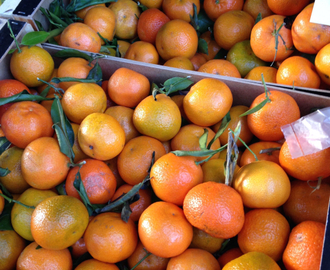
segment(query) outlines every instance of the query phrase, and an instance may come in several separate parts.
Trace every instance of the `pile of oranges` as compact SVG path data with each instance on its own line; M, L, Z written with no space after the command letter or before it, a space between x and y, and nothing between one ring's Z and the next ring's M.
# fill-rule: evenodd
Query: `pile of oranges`
M54 38L55 43L64 46L96 53L120 56L127 59L189 70L260 81L262 73L266 82L275 83L297 87L321 89L329 89L330 81L330 70L327 58L330 53L330 26L309 22L315 1L305 0L301 1L255 0L222 0L218 1L208 0L204 1L196 0L159 0L151 1L117 0L119 1L91 5L83 8L73 8L70 2L71 23L62 27L62 33Z
M77 269L136 269L208 269L212 270L249 269L320 269L330 190L330 148L292 159L288 143L281 130L284 125L294 122L303 116L296 101L285 92L265 89L249 106L235 104L231 90L223 81L206 76L195 83L187 78L171 78L159 85L155 85L142 73L123 67L118 68L107 78L99 78L100 67L97 60L90 61L76 56L67 57L57 65L48 51L38 46L20 46L10 57L11 79L0 79L0 269ZM182 18L176 18L170 1L165 0L154 9L168 11L168 26L158 31L156 38L166 29L189 31L189 23ZM191 52L189 45L166 50L175 43L171 41L160 46L163 60L174 58L173 50L182 48L188 56ZM215 23L230 10L221 14L213 2L204 0L204 10ZM255 9L257 1L246 1L234 9L246 13L238 18L247 18L248 3ZM286 12L294 7L284 7L285 1L276 13ZM298 13L309 3L305 3L292 14L283 14L288 17ZM225 66L230 62L224 59L210 59L205 62L222 61ZM233 41L232 37L223 41L223 48ZM276 9L270 1L263 1L269 8ZM276 58L289 52L278 50ZM164 41L172 36L164 31ZM119 0L109 5L114 5L128 0ZM201 9L197 0L194 6ZM254 27L251 19L251 34ZM148 6L149 1L140 2ZM271 57L264 62L275 60Z

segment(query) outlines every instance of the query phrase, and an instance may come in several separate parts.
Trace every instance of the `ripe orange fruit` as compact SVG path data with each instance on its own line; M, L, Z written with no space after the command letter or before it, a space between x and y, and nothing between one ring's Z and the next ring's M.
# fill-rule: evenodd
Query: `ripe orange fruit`
M162 11L160 9L156 8L149 8L141 13L137 25L137 32L138 36L141 41L145 41L150 43L155 44L156 36L159 30L166 22L170 21L169 17Z
M198 45L198 38L196 30L194 29L192 25L185 21L180 19L175 19L169 21L162 26L157 33L155 42L156 48L161 58L166 61L172 58L178 56L182 56L191 59L197 51Z
M281 130L281 127L287 124L294 122L300 118L300 110L298 105L296 101L289 95L283 92L278 91L274 90L275 91L270 91L268 96L270 100L266 105L256 112L248 115L247 118L248 126L252 133L261 140L268 141L277 141L285 138ZM255 98L250 106L250 109L254 107L261 102L267 98L264 93Z
M14 79L2 79L4 80L0 80L0 98L3 98L12 96L17 94L23 91L24 90L28 90L26 91L30 92L29 88L25 85L19 81ZM0 108L0 120L4 112L13 104L11 103L6 103L8 104L1 105Z
M274 209L253 209L245 214L245 221L242 230L238 234L237 242L243 253L255 251L262 252L269 256L276 261L279 261L282 257L283 252L287 244L290 232L290 227L289 223L284 216Z
M144 247L153 254L165 258L170 258L179 255L189 247L193 236L193 231L192 226L185 217L182 209L173 203L161 201L158 201L151 204L141 215L138 224L138 231L139 237Z
M184 98L183 101L183 107L186 114L189 120L193 123L197 125L204 126L210 126L215 124L221 120L228 112L232 106L233 98L230 88L223 82L217 79L211 78L204 78L195 83L190 89L190 90Z
M62 107L65 114L69 120L75 123L80 124L85 117L92 113L102 113L106 110L107 102L107 97L102 87L95 83L79 83L71 86L66 90L61 100Z
M279 150L274 150L267 153L260 153L261 150L269 149L274 148L280 148L281 146L282 145L276 142L263 141L259 141L249 145L250 150L246 148L242 154L240 161L240 166L243 166L252 162L256 161L256 160L254 156L251 152L251 151L256 155L258 160L266 160L274 162L278 164L279 164Z
M267 0L267 3L270 9L275 13L279 15L280 15L288 16L297 14L311 1L307 0L303 0L299 1L291 0L286 1L282 0Z
M90 71L93 67L93 64L91 64L86 60L82 58L75 57L71 57L64 60L64 61L59 64L58 71L58 75L56 75L60 78L65 77L71 77L81 79L86 79ZM79 82L60 82L58 86L64 90L64 91L68 89L71 86L78 83Z
M35 188L40 189L49 189L53 188L65 180L66 177L69 170L69 158L60 151L60 148L57 140L52 137L41 137L31 142L24 150L21 159L21 168L23 177L29 185Z
M316 55L315 59L315 63L316 69L321 79L325 84L330 85L330 71L329 64L328 59L327 61L330 51L330 44L327 44L321 49L319 51Z
M203 55L202 54L202 53L197 52L190 60L193 65L195 71L197 71L200 67L202 65L207 62L207 61Z
M81 238L89 222L89 215L86 207L81 201L74 197L66 195L59 195L46 198L37 205L32 214L31 219L31 229L32 235L37 244L46 249L59 250L64 249L74 244L77 240Z
M201 53L207 61L214 59L216 55L220 50L221 49L220 47L215 40L213 35L211 31L209 30L207 31L206 31L200 35L200 38L206 41L207 45L207 53ZM205 4L205 1L204 2Z
M193 4L195 4L197 13L196 15L199 13L200 9L200 0L186 0L182 1L176 0L163 0L162 4L162 8L163 12L172 20L177 19L185 20L183 21L189 22L191 21L190 16L193 16L194 11L193 7Z
M244 219L244 212L242 199L238 192L231 187L224 184L210 181L199 184L189 190L184 200L183 207L184 214L189 222L194 226L204 231L214 237L226 239L236 236L243 227Z
M86 190L87 196L92 204L106 204L111 199L115 192L117 184L115 177L110 169L104 161L93 159L84 159L86 163L81 166L80 171L78 166L71 168L66 178L65 190L68 195L75 197L81 200L80 196L78 192L74 186L74 182L79 169L82 182Z
M125 184L125 183L120 176L118 170L117 166L117 162L118 156L117 156L113 158L105 161L105 162L111 170L113 173L116 179L117 183L117 188L124 184Z
M217 1L209 0L204 0L203 4L203 8L208 17L209 18L213 21L216 21L217 18L224 13L231 10L242 10L244 2L243 0L221 0Z
M259 81L262 81L262 76L261 76L262 74L265 82L276 83L276 79L277 69L273 67L267 66L257 66L250 70L246 76L243 78L247 79Z
M246 0L244 3L243 7L243 11L247 12L248 13L256 20L257 17L260 12L262 18L269 16L274 14L271 10L268 5L267 0Z
M78 163L79 161L83 159L88 158L88 157L82 150L79 144L78 139L78 130L80 125L79 124L71 123L71 126L73 130L74 134L74 143L72 147L72 149L74 153L75 156L73 161L74 163Z
M307 59L301 56L290 56L283 61L280 65L278 69L276 77L276 81L278 84L282 84L286 85L311 88L319 88L321 80L315 68L314 64Z
M108 108L105 112L105 114L108 114L115 118L119 123L122 127L125 133L125 143L141 134L137 131L133 123L133 117L134 109L123 106L117 105L119 106L112 106Z
M233 77L237 78L241 78L240 72L239 71L236 66L227 60L225 59L212 59L201 65L197 71L202 72L218 75L225 76Z
M16 266L16 270L42 269L42 268L47 269L56 268L54 269L72 270L72 260L70 252L67 248L59 250L53 250L42 248L38 248L38 244L36 242L32 242L26 246L18 258Z
M141 12L140 11L138 5L135 1L131 0L121 0L110 3L109 7L115 14L116 20L115 35L118 39L129 40L135 38L137 35L137 23Z
M138 239L136 226L131 218L125 223L121 218L120 213L110 212L106 212L98 215L90 222L84 234L84 238L86 245L88 251L94 259L109 263L115 263L127 259L134 251L137 245Z
M146 41L136 41L130 45L127 50L125 54L124 58L137 61L144 62L144 63L157 64L159 63L159 56L156 48L153 44Z
M72 258L75 259L79 258L81 256L86 253L87 253L87 250L83 237L82 237L76 241L72 246L70 246Z
M116 104L132 108L137 106L141 101L149 95L150 91L150 83L147 77L144 75L131 69L121 67L116 70L110 77L108 83L108 92L109 96Z
M324 224L319 222L313 221L304 221L297 225L293 228L290 234L289 240L285 250L283 254L283 261L284 265L288 270L293 269L319 269L320 265L324 240L325 226Z
M222 269L223 270L240 269L260 269L275 270L279 270L281 269L277 263L270 257L264 253L262 252L248 252L233 260L227 263Z
M285 216L295 224L298 224L304 221L308 220L317 221L325 224L326 223L328 208L328 203L330 195L330 186L323 181L318 189L312 189L317 186L317 181L311 181L309 182L297 180L293 180L291 183L291 192L289 197L287 201L283 204L283 209Z
M16 264L17 260L22 252L26 245L26 241L21 237L13 230L0 230L0 269L3 270L10 270L15 269Z
M70 24L65 28L61 34L60 38L60 42L62 46L68 47L74 49L97 53L100 51L102 41L95 30L86 24L79 22L75 22Z
M17 147L16 145L5 150L0 156L0 168L7 168L11 172L5 176L1 176L0 179L1 184L12 194L20 194L30 187L30 186L23 177L21 167L21 160L23 152L23 149Z
M200 138L203 134L205 129L208 131L207 142L208 145L215 135L211 128L199 126L194 124L187 124L189 125L182 126L177 134L172 138L171 143L171 148L174 152L175 150L188 151L200 151L201 149L199 143ZM217 138L211 146L210 149L213 150L220 148L220 142ZM206 159L206 155L201 157L194 157L195 161L200 161ZM219 157L219 154L216 154L210 158L215 159Z
M149 9L154 8L161 9L162 3L163 0L141 0L140 3L145 6Z
M182 206L185 197L187 193L190 189L198 184L202 183L203 179L203 173L200 165L195 164L195 158L188 156L177 156L172 153L168 153L159 158L154 164L151 169L150 174L150 182L153 190L157 197L164 201L173 203L179 206Z
M224 240L225 239L214 237L213 237L207 233L200 229L193 227L193 238L189 248L195 248L205 250L213 254L214 253L220 249Z
M216 258L209 252L205 250L196 248L189 248L179 255L171 258L168 263L167 268L167 270L184 269L198 269L219 270L221 269L219 264Z
M10 70L13 77L18 80L24 84L28 87L35 87L43 85L44 83L38 80L38 78L47 81L50 79L54 69L54 61L52 57L49 52L42 48L38 46L30 46L32 47L25 46L20 47L21 51L20 53L17 49L12 55L10 61Z
M241 195L244 205L245 206L251 208L276 208L284 204L290 195L291 187L289 178L284 170L277 164L273 162L265 160L261 160L259 161L255 161L241 167L241 168L237 173L234 179L233 186L237 192Z
M166 270L167 264L169 260L169 258L164 258L151 254L146 258L143 261L142 259L146 256L147 252L143 245L141 241L139 241L135 250L133 253L127 260L128 265L130 269L136 266L135 270ZM142 260L142 261L138 266L137 264Z
M152 157L153 152L155 152L155 162L162 156L166 154L165 149L163 145L159 140L152 137L142 135L132 139L126 143L123 149L118 157L117 164L118 171L121 177L126 183L131 185L135 185L143 181L147 177L149 169L151 165Z
M235 247L226 251L217 258L219 259L217 259L221 268L222 268L229 262L243 255L243 253L240 249L239 247Z
M281 148L279 156L279 161L281 166L287 173L289 175L297 179L305 181L312 180L316 180L320 177L325 178L330 175L330 166L329 168L328 163L330 156L330 148L323 149L315 153L299 157L293 159L290 152L287 142L284 142Z
M262 19L257 23L253 27L251 32L250 41L251 47L256 56L264 61L268 62L277 61L281 61L285 59L290 56L293 52L292 48L293 44L291 30L287 28L283 24L285 17L281 15L274 14L266 17ZM278 46L276 51L276 33L281 36L277 36L278 42ZM282 24L283 27L278 31Z
M189 70L195 70L195 69L192 63L188 58L180 56L176 56L178 57L174 57L166 61L163 65L165 66L177 68Z
M123 129L116 119L110 115L103 113L93 113L89 115L82 121L78 130L78 141L80 146L84 153L88 155L89 157L101 160L108 160L113 158L117 156L122 150L125 144L125 133Z
M94 269L103 270L119 270L119 268L115 265L117 264L109 263L101 262L101 261L94 259L89 259L80 263L75 269L76 270L90 270Z
M85 7L85 8L75 11L76 16L82 19L83 20L85 16L89 9L99 6L101 6L105 7L105 4L103 3L99 4L97 4Z
M136 107L134 111L133 118L133 123L136 128L141 134L155 138L161 141L167 141L173 138L178 132L181 126L181 114L179 109L175 102L168 96L164 94L156 94L156 101L152 95L148 96L139 103Z
M254 24L254 20L252 16L248 13L242 10L231 10L221 15L215 20L213 28L214 38L218 45L223 49L228 50L234 45L238 42L243 41L249 39L252 28Z
M85 24L89 26L98 33L104 38L110 41L112 41L115 34L116 19L115 14L112 10L104 6L96 6L93 8L89 9L85 15L83 22ZM101 39L101 44L105 44L106 43L102 40Z

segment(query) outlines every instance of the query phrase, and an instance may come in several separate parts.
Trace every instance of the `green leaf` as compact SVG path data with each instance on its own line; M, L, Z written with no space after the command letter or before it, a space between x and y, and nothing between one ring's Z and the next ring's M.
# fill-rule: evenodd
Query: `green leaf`
M89 6L99 4L112 2L116 2L116 0L73 0L67 5L66 9L68 13L69 12L71 13L82 9Z
M93 60L93 58L89 55L83 52L73 49L64 49L59 51L54 54L55 57L66 59L67 58L73 57L77 57L85 59L90 62L94 61Z
M65 188L65 181L63 181L63 182L56 186L56 189L59 195L67 195Z
M86 79L89 80L93 80L99 85L103 84L102 83L103 77L102 70L100 66L97 61L97 63L94 66L90 71Z
M244 113L240 115L240 117L248 115L256 112L266 105L266 104L270 102L270 101L266 99L264 100L260 103L258 104L254 107L250 109Z
M70 145L70 143L62 128L60 127L58 123L55 123L53 126L55 130L56 135L58 140L61 152L66 155L70 159L71 163L73 163L74 157L74 153Z
M23 90L23 91L15 95L8 97L4 98L0 98L0 106L9 103L23 101L40 101L49 100L53 100L53 98L46 98L39 95L35 95L31 94L26 90Z
M0 230L13 230L13 228L11 224L11 211L14 204L14 202L9 203L7 202L6 201L2 214L0 216Z
M5 177L7 175L11 172L8 168L1 168L0 166L0 177Z
M219 128L213 139L212 139L207 147L209 149L210 149L215 140L219 138L223 133L226 129L231 119L229 111L224 117L222 120Z
M189 76L188 76L184 78L180 77L174 77L167 80L163 84L166 95L169 95L173 93L177 92L181 90L185 90L186 89L193 84L193 81L189 79L191 77Z
M126 201L125 201L123 206L122 208L121 215L121 219L126 223L127 223L132 212L131 208L130 207L130 202Z
M6 137L0 137L0 155L6 150L10 147L11 144Z
M262 19L262 15L263 14L259 13L256 18L255 23L256 24Z
M214 22L209 18L204 10L205 9L201 9L198 15L197 16L197 28L194 29L196 29L198 33L203 33L207 31L209 27L210 28L213 29Z
M46 41L50 35L50 33L45 31L36 31L34 32L30 32L24 35L21 42L22 45L30 46L34 46L37 44L42 43Z
M51 79L51 82L58 84L58 83L63 82L73 82L90 83L95 83L97 82L93 79L82 79L70 77L64 77L58 78L60 77L55 77Z
M198 52L203 53L208 55L208 45L206 40L202 38L199 38L198 41Z
M199 145L201 150L207 150L207 143L208 133L208 129L204 128L204 132L200 138L199 139Z

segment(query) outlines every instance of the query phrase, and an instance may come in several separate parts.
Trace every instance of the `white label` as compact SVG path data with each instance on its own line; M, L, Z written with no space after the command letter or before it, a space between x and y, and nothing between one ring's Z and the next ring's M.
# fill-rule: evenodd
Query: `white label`
M330 26L330 18L329 14L330 8L330 0L315 0L312 13L311 16L310 22L315 23L326 25Z

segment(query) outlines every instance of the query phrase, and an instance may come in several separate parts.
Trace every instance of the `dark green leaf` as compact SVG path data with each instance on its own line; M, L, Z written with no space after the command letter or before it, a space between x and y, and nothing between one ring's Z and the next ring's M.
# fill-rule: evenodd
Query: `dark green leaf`
M259 13L256 18L255 23L256 24L262 19L262 15L263 14Z
M225 59L226 55L227 55L228 51L222 48L221 48L215 56L214 59Z
M201 9L197 17L197 28L194 29L196 29L198 33L203 33L207 31L209 27L213 29L213 25L214 23L207 15L204 10L205 9Z
M40 7L40 10L48 20L50 24L57 28L64 28L68 26L68 23L62 20L62 19L52 12L43 8L44 7Z
M9 148L11 144L6 137L0 137L0 155L7 149Z
M51 82L53 82L57 84L61 82L73 82L90 83L95 83L97 82L93 79L82 79L70 77L65 77L57 78L59 77L55 77L51 79Z
M13 230L13 228L11 224L11 211L14 204L13 202L10 203L6 202L2 214L0 216L0 230Z
M89 6L97 4L107 3L112 2L116 2L116 0L72 0L68 6L67 4L66 10L71 13L82 9Z
M189 76L188 76L184 78L180 77L174 77L169 79L164 82L164 88L166 95L169 95L173 93L177 92L181 90L185 90L186 89L193 84L193 81L189 79L191 77Z
M126 223L127 223L132 212L131 207L130 209L130 204L127 200L125 203L124 201L124 204L122 208L121 215L121 219Z
M212 139L207 147L209 149L210 149L215 140L219 138L223 133L226 129L231 119L229 111L224 117L222 120L219 128L213 139Z
M1 168L0 166L0 177L5 177L7 175L11 172L8 168Z
M59 51L54 54L55 57L66 59L67 58L73 57L77 57L85 59L90 62L94 61L93 60L93 58L89 55L83 52L73 49L64 49Z
M203 53L208 55L208 45L206 40L202 38L199 38L198 41L198 52Z
M55 132L58 140L61 152L66 155L70 159L71 163L73 162L74 158L74 153L71 146L67 136L66 137L65 133L61 127L60 127L59 123L56 123L52 126L55 128Z
M94 80L97 84L101 85L102 83L103 77L102 70L100 66L97 61L97 63L94 66L90 71L86 79L89 80Z
M34 32L30 32L24 35L21 42L22 45L30 46L34 46L40 43L44 43L48 38L50 35L51 34L45 31L36 31Z
M65 181L63 181L63 182L56 186L56 189L59 195L67 195L65 188Z
M42 22L40 22L37 20L35 20L36 26L37 24L38 31L45 31L41 23Z
M28 93L27 90L23 90L23 91L15 95L8 97L4 98L0 98L0 106L9 103L23 101L40 101L49 100L53 100L53 98L45 98L39 95L33 95Z

